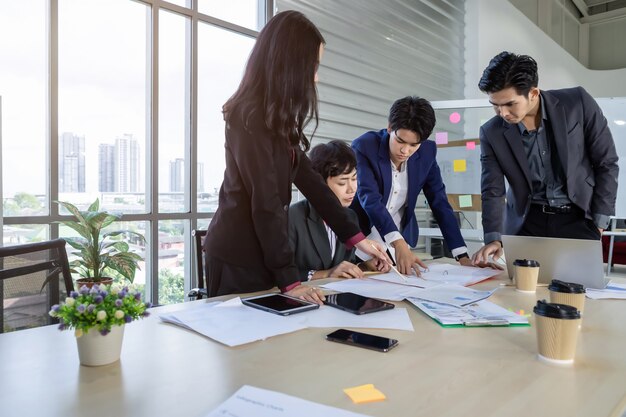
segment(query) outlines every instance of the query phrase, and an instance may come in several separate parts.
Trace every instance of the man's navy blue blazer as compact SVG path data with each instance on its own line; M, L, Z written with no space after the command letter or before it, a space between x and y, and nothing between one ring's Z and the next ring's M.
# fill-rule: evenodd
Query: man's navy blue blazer
M385 234L398 230L386 206L391 188L391 163L389 149L389 134L386 129L367 132L352 142L352 147L355 152L357 161L357 177L358 181L357 198L350 207L357 212L362 230L367 235L374 225L384 239ZM436 161L436 143L427 139L407 161L408 181L407 203L401 222L400 232L408 244L413 247L417 244L419 230L414 211L419 192L423 190L435 218L450 249L454 249L465 245L454 213L448 201L439 167Z

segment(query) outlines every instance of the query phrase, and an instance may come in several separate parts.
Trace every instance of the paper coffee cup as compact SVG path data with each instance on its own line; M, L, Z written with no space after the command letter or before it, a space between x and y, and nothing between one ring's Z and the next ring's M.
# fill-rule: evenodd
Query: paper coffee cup
M516 290L522 292L534 293L536 290L540 264L536 260L518 259L513 262L515 270L514 278L515 277Z
M582 314L584 310L585 300L585 290L583 285L575 283L566 282L554 279L551 283L548 288L550 292L550 303L563 304L572 306L577 308Z
M536 319L536 323L538 347L538 355L540 359L550 363L561 364L572 364L574 360L579 329L579 325L581 321L580 312L574 307L568 305L560 304L548 303L544 300L539 300L533 311L534 311Z

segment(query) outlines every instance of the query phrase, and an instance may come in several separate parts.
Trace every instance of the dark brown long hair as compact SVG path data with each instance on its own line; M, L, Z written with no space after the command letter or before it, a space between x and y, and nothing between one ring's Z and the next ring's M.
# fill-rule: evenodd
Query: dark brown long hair
M310 140L303 134L303 129L311 119L315 118L315 129L318 123L318 107L317 92L314 79L319 63L319 47L326 42L316 26L301 13L296 11L285 11L274 16L260 32L247 63L242 80L236 92L223 106L224 118L228 124L238 119L247 127L251 116L260 117L279 140L285 140L292 145L299 145L306 151L310 146Z

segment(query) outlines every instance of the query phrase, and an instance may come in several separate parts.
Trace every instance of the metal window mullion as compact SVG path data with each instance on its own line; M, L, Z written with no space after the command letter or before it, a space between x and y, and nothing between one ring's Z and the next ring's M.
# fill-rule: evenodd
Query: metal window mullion
M49 5L48 48L48 134L46 139L47 157L47 188L46 203L48 207L48 216L51 217L57 216L59 212L58 205L51 203L58 200L58 116L59 112L58 105L58 26L58 0L50 0ZM59 237L59 225L51 222L49 232L49 238L54 239Z
M185 242L184 251L185 263L184 272L184 276L189 278L184 280L184 285L185 295L192 288L196 286L198 281L195 269L191 266L195 263L188 261L193 259L193 255L195 251L193 239L191 235L191 230L197 228L197 218L198 174L198 107L198 13L197 15L198 1L193 1L193 13L191 19L190 48L191 52L191 78L190 91L191 95L190 110L190 118L188 122L190 126L190 133L188 150L189 152L188 157L190 168L190 178L187 189L189 196L190 221L185 222L184 233Z
M160 10L158 5L152 5L151 12L151 110L151 117L150 124L151 128L150 147L150 157L148 158L150 178L146 199L149 205L148 210L148 216L149 226L147 229L148 235L146 238L148 242L147 252L145 256L150 261L146 263L146 282L149 282L148 291L148 297L154 305L158 305L158 258L159 246L158 223L158 186L159 182L158 177L158 145L159 85L159 69L158 64L159 50L158 46L159 24L159 14Z

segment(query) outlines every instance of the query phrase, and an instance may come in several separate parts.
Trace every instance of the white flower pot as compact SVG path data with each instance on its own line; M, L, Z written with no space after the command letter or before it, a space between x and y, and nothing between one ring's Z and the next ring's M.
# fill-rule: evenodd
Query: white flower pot
M103 337L97 329L92 329L88 332L77 338L77 343L79 358L81 365L90 366L97 366L109 364L117 361L120 359L124 330L124 325L120 326L113 326L110 333Z

